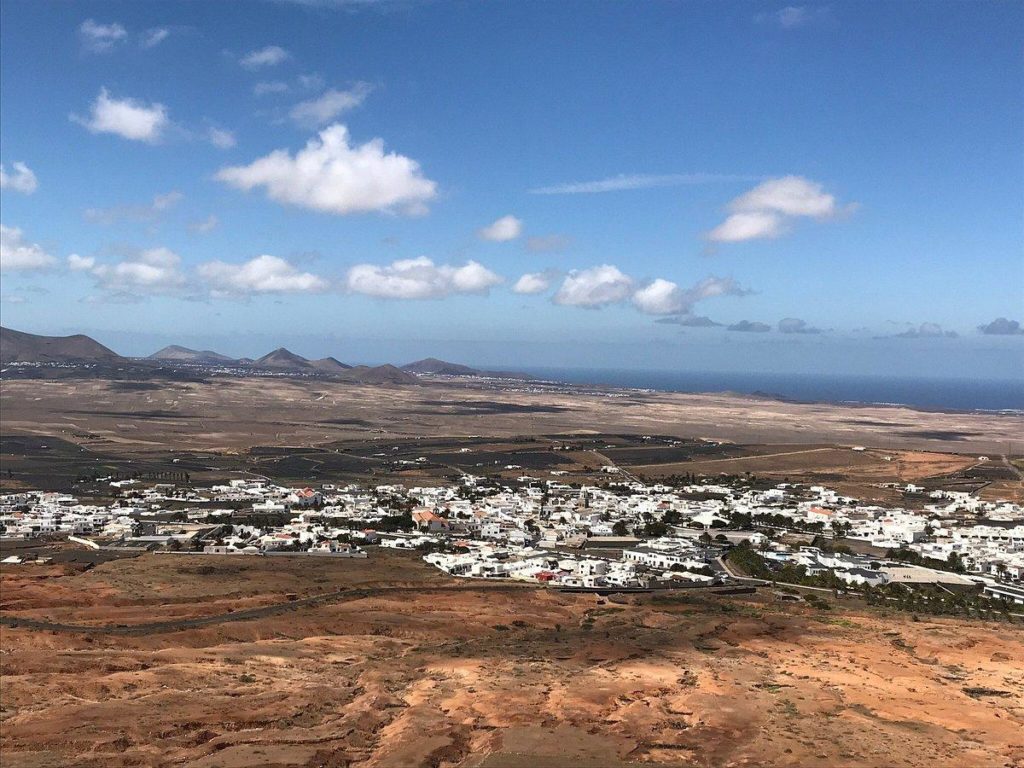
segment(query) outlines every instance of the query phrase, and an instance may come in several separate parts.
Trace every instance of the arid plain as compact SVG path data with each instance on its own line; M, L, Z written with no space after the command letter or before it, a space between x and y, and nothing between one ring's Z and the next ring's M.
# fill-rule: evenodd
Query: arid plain
M365 562L150 554L98 564L4 565L0 573L0 671L3 675L0 718L5 766L477 766L485 768L580 766L1024 766L1024 637L1017 623L920 617L838 599L830 612L791 603L769 588L752 595L608 596L563 594L540 588L450 579L409 554L375 550ZM1015 415L925 412L896 407L801 404L725 395L681 395L506 383L484 386L439 379L421 386L375 387L269 376L190 382L81 380L3 382L4 485L69 484L91 466L119 472L188 469L198 478L260 474L320 482L336 476L434 483L462 470L514 477L505 461L540 469L559 465L571 479L585 479L606 461L643 476L732 473L819 480L884 498L883 482L915 479L1019 494L1015 465L1002 457L1024 426ZM643 435L676 436L681 445L645 443ZM392 459L422 455L430 461L405 469Z
M31 566L5 567L3 574L3 746L5 766L165 766L484 766L491 768L578 766L1003 766L1024 764L1024 636L1017 625L923 618L838 603L830 613L781 602L769 591L747 596L605 598L445 578L410 554L375 553L369 562L155 555L106 563L86 572ZM32 619L63 625L58 631L25 626Z

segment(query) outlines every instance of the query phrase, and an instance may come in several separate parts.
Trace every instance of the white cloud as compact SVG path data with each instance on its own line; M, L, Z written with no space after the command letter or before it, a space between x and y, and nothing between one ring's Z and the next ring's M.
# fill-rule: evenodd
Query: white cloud
M209 127L206 132L206 139L214 146L221 149L229 149L235 146L237 142L234 133L228 130L215 127Z
M531 189L532 194L552 195L557 194L590 194L661 187L754 180L758 177L744 175L698 173L686 174L622 174L607 178L593 181L565 183Z
M169 36L170 32L169 28L154 28L148 30L143 34L139 44L143 48L149 49L155 47L161 43Z
M836 214L836 199L831 195L826 193L820 184L798 176L788 176L780 178L767 180L730 203L730 209L736 212L758 212L769 211L792 217L809 216L825 218Z
M767 212L733 213L721 224L707 234L707 239L716 242L740 242L748 240L777 237L785 232L786 228L781 217L773 213Z
M455 294L486 294L490 288L501 283L502 278L473 260L460 267L448 265L435 265L430 258L420 257L415 259L399 260L387 266L362 264L351 267L346 278L346 287L350 292L388 299L436 299Z
M216 261L201 264L198 268L199 275L213 296L243 296L255 294L282 293L309 293L320 292L327 289L328 283L322 278L309 272L301 272L287 260L270 255L261 255L240 265Z
M242 66L251 69L256 69L269 66L275 66L290 58L289 52L279 46L271 45L262 48L254 50L245 55L240 61Z
M504 242L513 240L517 238L521 235L523 228L523 222L519 219L512 215L507 215L498 219L488 226L483 228L478 231L478 236L482 239L497 242Z
M58 261L43 249L40 245L26 241L21 229L0 224L0 272L31 271L45 270L55 265Z
M279 81L263 81L256 83L252 88L254 95L259 96L275 93L281 93L286 92L290 89L287 83Z
M181 258L165 246L142 251L114 265L98 264L92 267L89 271L102 289L112 294L117 294L127 298L136 298L142 295L170 293L177 291L185 285L186 279L180 268Z
M189 230L195 233L206 234L213 231L219 224L219 220L217 216L212 214L205 219L193 222L189 226Z
M349 90L343 92L332 88L316 98L298 103L290 111L289 115L294 122L301 126L315 128L330 122L345 112L361 105L373 88L367 83L358 83Z
M776 237L788 231L788 223L795 218L811 217L821 220L832 218L844 212L851 211L855 206L839 207L834 196L825 192L821 184L798 176L787 176L765 181L732 201L728 206L731 213L723 223L706 234L707 239L716 242L739 242L749 240Z
M106 88L102 88L97 98L91 106L90 115L87 119L71 114L71 120L79 123L93 133L105 133L114 134L130 140L152 143L159 142L170 125L166 107L159 103L148 104L131 98L120 99L112 98Z
M246 166L224 167L215 176L219 180L246 192L259 187L265 188L268 197L277 202L340 215L373 211L397 211L409 214L425 213L427 203L436 196L436 183L424 177L416 160L394 153L385 153L383 141L377 137L361 145L350 145L347 128L340 123L326 128L293 156L286 150L276 150Z
M656 315L677 315L688 314L696 303L707 298L726 295L742 296L750 292L742 288L733 278L708 277L685 289L680 288L676 283L660 278L655 279L635 292L632 297L633 304L643 313Z
M124 27L120 23L101 24L92 19L88 19L79 26L79 33L84 49L90 52L97 53L109 52L115 45L126 37L127 33Z
M108 225L123 220L133 221L152 222L158 219L161 214L171 209L184 198L183 194L177 191L171 191L167 193L155 195L151 203L142 205L120 205L107 208L92 208L85 211L85 217L90 221Z
M635 286L633 279L623 273L617 268L611 265L601 265L595 267L569 272L553 299L556 304L570 306L578 306L586 308L596 308L624 301L631 295Z
M9 189L26 194L31 194L36 191L38 184L37 179L33 171L25 164L21 162L15 162L13 165L13 172L8 174L2 164L0 164L0 189Z
M547 271L548 272L528 273L521 276L512 287L513 292L526 295L532 295L546 292L550 288L557 276L555 272Z
M96 265L96 261L94 257L88 256L82 256L72 253L67 258L67 262L68 268L72 271L78 272L91 271Z
M661 278L657 278L647 285L639 289L633 294L632 300L639 310L648 314L662 315L683 313L687 308L682 292L676 283Z

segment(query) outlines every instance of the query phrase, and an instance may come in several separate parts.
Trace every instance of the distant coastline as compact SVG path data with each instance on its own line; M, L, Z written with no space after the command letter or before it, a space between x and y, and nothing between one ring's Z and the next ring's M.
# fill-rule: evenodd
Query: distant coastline
M544 379L574 384L607 386L681 393L728 393L800 402L818 402L834 404L881 405L906 406L925 410L1003 412L1024 412L1024 380L990 380L925 378L890 378L874 376L802 374L673 371L536 367L523 367L523 372Z

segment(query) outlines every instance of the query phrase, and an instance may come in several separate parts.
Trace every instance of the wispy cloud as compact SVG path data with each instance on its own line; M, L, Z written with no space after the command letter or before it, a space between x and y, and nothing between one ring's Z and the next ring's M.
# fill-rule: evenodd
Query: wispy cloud
M127 31L121 24L114 22L107 24L99 23L92 19L86 19L78 29L84 50L93 53L105 53L110 51L127 37Z
M250 52L241 58L238 62L244 67L250 69L258 69L264 67L275 66L290 58L290 53L282 47L275 45L269 45L264 47Z
M342 114L361 105L372 90L372 86L368 83L358 82L350 89L343 91L335 89L330 89L314 99L303 101L293 106L289 113L290 118L297 124L301 126L315 128L330 122Z
M140 47L147 49L154 48L167 39L170 34L170 30L165 27L147 29L142 35L139 43Z
M126 204L105 208L90 208L85 211L85 218L92 222L109 225L123 220L147 222L153 222L183 199L183 195L177 191L171 191L167 193L155 195L151 203L145 204Z
M703 172L678 174L622 174L598 180L564 183L540 187L529 190L531 194L554 195L590 194L664 187L732 182L755 181L762 177L748 175L701 173Z
M829 19L832 10L826 5L813 6L809 5L793 5L781 8L775 11L757 14L754 18L756 22L774 25L784 30L792 30L811 25Z

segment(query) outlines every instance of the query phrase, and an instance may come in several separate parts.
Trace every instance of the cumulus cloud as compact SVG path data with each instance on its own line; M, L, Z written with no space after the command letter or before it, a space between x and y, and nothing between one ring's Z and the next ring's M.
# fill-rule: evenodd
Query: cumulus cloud
M19 162L14 162L12 168L12 172L9 174L1 163L0 166L0 189L8 189L26 194L31 194L36 191L38 184L37 178L34 173L25 163Z
M219 224L219 220L217 216L211 213L207 218L189 223L189 230L194 233L202 234L206 234L213 231Z
M253 87L253 94L257 96L261 96L269 94L286 92L290 89L287 83L280 81L264 81L256 83Z
M1019 321L1006 319L1008 318L999 317L989 323L978 326L978 330L982 333L988 335L1024 335L1024 330Z
M729 331L762 333L771 331L771 326L765 323L754 321L742 320L727 327Z
M562 252L568 249L572 243L572 239L564 235L554 234L528 237L525 244L527 250L533 253L555 253Z
M892 335L891 338L955 338L959 335L954 331L945 331L938 323L926 322L915 327L911 327L900 333Z
M719 327L723 324L714 321L706 316L701 316L687 314L683 315L677 315L659 318L655 322L661 324L670 324L691 327L705 328L710 327Z
M512 215L507 215L498 219L489 225L479 230L477 234L481 239L496 242L504 242L513 240L517 238L521 235L523 228L523 222L519 219Z
M40 271L50 268L56 264L57 260L39 245L25 240L23 231L16 227L10 227L0 224L0 272L19 272Z
M96 279L98 286L106 292L127 299L139 298L144 295L173 293L181 289L186 283L186 278L180 267L181 258L165 246L141 251L115 264L95 264L88 272Z
M550 270L542 272L528 273L521 276L512 287L513 292L526 295L532 295L542 293L548 291L558 276L557 272Z
M787 176L767 180L732 201L729 205L730 214L724 222L706 234L707 239L714 242L741 242L755 239L774 238L788 231L790 222L795 219L808 217L824 220L852 210L854 206L839 207L834 196L825 192L821 184L798 176Z
M529 193L545 195L580 194L590 194L673 186L705 184L710 183L754 180L758 177L740 175L699 173L687 174L622 174L607 178L591 181L563 183L531 189Z
M312 273L302 272L285 259L269 255L262 255L241 264L233 264L217 261L201 264L197 271L206 288L215 297L278 293L314 293L326 290L328 286L327 281Z
M264 67L275 66L290 58L290 53L280 46L274 45L270 45L262 48L251 51L240 59L240 64L249 69L258 69Z
M778 322L777 328L780 333L787 334L818 334L823 333L821 329L809 325L806 321L796 318L784 318Z
M645 286L640 288L633 294L632 301L640 311L649 314L665 315L683 312L686 308L682 295L683 293L676 283L661 278L657 278Z
M96 265L96 258L89 256L82 256L72 253L67 258L67 263L69 270L77 272L84 272L91 271Z
M372 90L371 86L367 83L358 83L350 89L343 91L332 89L325 92L316 98L300 102L292 107L289 114L290 118L300 126L316 128L332 121L342 114L361 105Z
M613 265L602 265L590 268L570 271L552 300L557 304L567 306L577 306L587 308L597 308L621 302L629 298L635 287L635 281Z
M641 311L647 314L662 315L688 315L693 305L704 299L726 295L742 296L750 292L743 288L732 278L708 277L685 289L670 281L658 278L636 290L632 298L633 304Z
M340 123L326 128L293 156L287 150L276 150L248 165L222 168L215 176L219 180L246 192L261 186L270 199L282 203L340 215L373 211L398 212L409 214L425 214L427 205L437 194L436 183L424 177L416 160L394 153L385 153L383 141L377 137L361 145L351 145L347 128Z
M123 220L149 222L155 221L165 212L171 209L185 197L179 191L171 191L167 193L155 195L151 203L140 205L120 205L107 208L91 208L86 210L84 216L90 221L108 225Z
M169 36L170 32L168 28L161 27L150 29L143 33L142 37L139 44L143 48L148 49L156 47L161 43Z
M382 298L395 299L436 299L455 294L487 294L490 288L501 283L503 278L474 261L468 261L464 266L437 265L426 256L413 259L399 260L385 266L366 264L356 265L348 271L345 283L350 292Z
M87 19L79 26L79 34L84 50L94 53L103 53L111 51L115 45L124 40L127 35L125 28L120 24L115 22L108 24L99 23L92 19Z
M106 88L101 88L99 95L91 105L89 117L82 117L72 114L71 119L83 126L93 133L107 133L117 135L129 140L151 143L159 142L170 125L166 107L162 104L154 102L150 104L131 98L118 99L110 96Z

